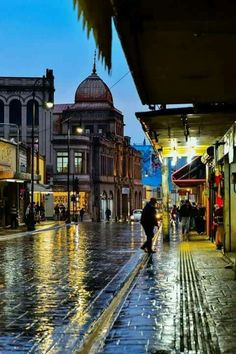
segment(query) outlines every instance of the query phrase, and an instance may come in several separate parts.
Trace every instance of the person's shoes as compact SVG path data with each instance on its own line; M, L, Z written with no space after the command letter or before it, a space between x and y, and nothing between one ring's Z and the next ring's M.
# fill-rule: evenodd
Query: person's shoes
M143 250L147 249L146 248L145 244L144 246L143 244L140 248Z
M155 250L151 250L147 252L150 254L155 253L157 252Z

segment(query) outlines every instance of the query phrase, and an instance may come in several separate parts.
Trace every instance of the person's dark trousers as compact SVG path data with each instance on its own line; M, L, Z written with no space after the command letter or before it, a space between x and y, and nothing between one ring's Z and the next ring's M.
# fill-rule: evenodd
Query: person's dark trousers
M154 227L147 226L143 226L147 239L142 246L142 249L147 249L148 252L151 252L152 250L152 239L154 235L154 230L153 232Z
M205 226L205 222L203 218L204 217L198 217L196 220L196 230L198 233L199 234L204 232Z

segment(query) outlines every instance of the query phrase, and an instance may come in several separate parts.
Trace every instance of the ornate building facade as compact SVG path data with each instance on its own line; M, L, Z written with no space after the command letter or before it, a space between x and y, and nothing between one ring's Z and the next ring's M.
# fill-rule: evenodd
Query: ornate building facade
M51 143L52 121L52 111L45 108L45 102L48 102L49 96L53 99L54 85L54 78L52 70L47 69L45 74L41 77L0 77L0 148L1 152L0 165L0 226L7 226L10 222L10 209L12 205L16 206L18 212L19 220L23 222L24 216L24 210L29 202L30 186L33 180L35 185L34 192L34 202L43 202L39 192L45 182L45 174L46 159L49 168L52 168L52 154ZM32 145L34 158L33 170L34 170L32 179ZM34 144L32 144L32 131L33 126L34 138Z
M75 102L71 104L59 104L54 106L53 131L52 143L53 147L53 163L54 169L53 173L54 203L67 205L70 200L70 211L77 212L79 208L84 208L93 221L105 220L106 209L110 209L112 219L119 221L128 220L131 210L142 206L141 159L140 153L131 146L129 137L124 136L124 123L122 113L114 106L112 94L107 86L97 74L94 64L93 72L78 87L75 94Z

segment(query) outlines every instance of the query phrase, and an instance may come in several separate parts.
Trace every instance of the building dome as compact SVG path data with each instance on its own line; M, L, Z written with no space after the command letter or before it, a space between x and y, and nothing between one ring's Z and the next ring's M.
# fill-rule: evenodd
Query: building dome
M111 93L109 89L102 79L97 75L95 66L94 66L92 74L85 79L78 87L75 94L75 103L88 102L104 102L108 103L113 106L113 98Z

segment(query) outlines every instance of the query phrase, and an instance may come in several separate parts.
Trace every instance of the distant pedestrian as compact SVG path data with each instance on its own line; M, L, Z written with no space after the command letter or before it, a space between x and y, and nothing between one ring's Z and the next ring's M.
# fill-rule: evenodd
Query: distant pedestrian
M109 221L110 220L111 212L111 211L108 207L105 212L106 216L106 221Z
M189 234L190 224L190 220L192 212L191 204L189 200L187 200L181 205L180 210L180 221L182 225L182 233L183 239L184 239L188 240Z
M80 211L80 221L83 222L83 219L85 212L84 208L81 208Z
M215 244L217 249L222 249L224 241L224 232L223 213L223 207L221 206L216 205L215 207L214 216L214 222L216 226Z
M206 208L199 204L197 208L197 214L195 218L196 230L198 234L203 234L205 231L205 216Z
M157 226L156 210L155 206L157 202L156 198L151 198L149 202L147 203L142 212L141 219L141 224L145 232L146 236L146 240L142 246L141 247L144 251L150 253L148 254L155 253L155 252L152 248L152 240L154 236L154 230L155 226Z
M38 201L35 206L35 221L39 223L40 223L40 207Z
M45 215L45 209L43 205L44 204L40 204L40 220L45 221L46 220Z
M10 209L11 225L11 228L17 228L18 226L18 220L17 215L18 217L17 209L15 204L12 204L12 207Z
M195 230L196 228L196 217L198 216L199 212L198 208L195 202L193 202L192 205L191 211L190 224L190 228L191 230Z
M27 226L34 226L35 222L35 210L34 205L32 209L32 205L33 204L29 203L26 209L25 214L25 222Z
M57 203L54 208L55 218L58 222L59 219L60 211L59 206Z
M66 209L64 205L62 203L59 208L60 212L60 220L64 220L62 221L66 220ZM67 209L67 213L68 215L68 211Z
M178 211L176 205L173 205L173 207L171 211L171 225L176 224L177 227L178 221L178 216L179 218Z

